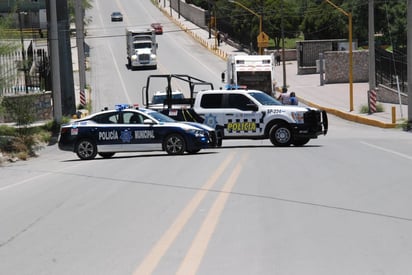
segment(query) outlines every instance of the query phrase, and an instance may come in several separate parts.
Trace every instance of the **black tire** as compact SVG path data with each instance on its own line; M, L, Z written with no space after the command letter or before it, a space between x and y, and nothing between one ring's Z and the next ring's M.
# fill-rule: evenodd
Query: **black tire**
M194 149L192 150L188 150L186 151L190 154L194 154L198 153L201 149Z
M218 147L222 147L223 137L223 130L219 129L217 129L216 132L216 139L217 137L216 146Z
M308 138L301 138L299 139L295 139L293 143L294 145L298 147L303 146L308 143L310 139Z
M95 158L97 154L97 147L95 143L92 140L88 139L80 139L76 145L75 150L75 151L78 157L83 160L90 160Z
M277 124L272 127L269 132L269 136L271 143L275 146L281 147L285 147L290 146L293 142L293 136L292 132L290 128L287 124Z
M163 146L166 152L171 155L179 155L183 154L186 150L186 146L184 138L181 135L177 134L170 134L170 135L166 137L164 141Z
M97 153L103 158L107 158L105 159L110 158L116 153L112 152L101 152L103 153Z

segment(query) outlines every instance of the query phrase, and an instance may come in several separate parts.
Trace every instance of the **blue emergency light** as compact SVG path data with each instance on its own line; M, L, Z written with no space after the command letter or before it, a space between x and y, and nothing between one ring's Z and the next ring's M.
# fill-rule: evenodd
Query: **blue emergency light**
M117 111L122 111L122 110L130 108L130 105L128 104L117 104L116 103L115 108Z

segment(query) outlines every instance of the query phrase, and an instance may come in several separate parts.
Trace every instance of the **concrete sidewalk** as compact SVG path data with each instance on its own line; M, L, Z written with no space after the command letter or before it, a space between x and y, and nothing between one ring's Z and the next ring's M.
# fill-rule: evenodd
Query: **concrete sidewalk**
M326 110L330 114L332 114L347 120L383 128L393 128L407 119L408 109L407 105L397 105L377 102L383 107L383 112L379 112L371 114L365 114L361 113L361 108L368 105L368 99L367 92L369 88L369 83L353 83L353 104L354 110L350 112L350 94L349 83L344 83L320 85L320 77L318 74L302 75L297 75L297 61L287 61L285 65L286 71L286 85L289 91L294 91L298 97L301 103L311 106ZM208 31L195 25L181 16L178 19L178 13L170 8L167 0L166 7L161 4L158 8L177 25L184 31L190 35L202 45L223 59L232 54L246 54L240 50L224 42L217 48L214 36L209 39L209 35ZM283 66L277 66L275 69L278 81L277 85L283 87Z

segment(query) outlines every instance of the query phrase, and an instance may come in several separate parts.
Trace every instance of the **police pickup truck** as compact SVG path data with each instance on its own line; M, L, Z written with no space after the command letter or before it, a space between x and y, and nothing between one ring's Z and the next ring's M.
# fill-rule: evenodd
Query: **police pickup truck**
M205 90L197 93L193 103L192 108L170 109L163 110L163 113L177 120L192 120L203 123L215 129L219 139L269 139L274 146L302 146L320 135L326 135L328 128L328 121L326 112L313 108L298 106L284 105L264 92L255 90Z

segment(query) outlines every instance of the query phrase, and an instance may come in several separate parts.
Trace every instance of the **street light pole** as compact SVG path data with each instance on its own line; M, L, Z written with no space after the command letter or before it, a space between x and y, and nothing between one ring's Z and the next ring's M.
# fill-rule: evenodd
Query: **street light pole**
M25 88L24 89L27 94L28 92L28 86L27 88L28 80L27 70L26 59L26 54L24 44L23 34L22 21L21 16L27 14L27 12L20 11L19 13L18 11L18 16L20 31L21 44L22 52L22 61L25 84Z
M285 53L285 45L284 28L284 24L283 5L283 0L281 2L281 29L282 47L282 59L283 77L283 83L282 92L287 92L286 73Z
M233 0L229 0L228 2L233 3L239 6L248 11L259 18L259 34L263 33L262 32L262 16L242 4L238 2ZM262 55L263 53L263 47L260 47L259 45L259 54Z
M349 91L350 107L349 111L353 111L354 110L353 103L353 55L352 34L352 14L349 12L344 11L344 10L329 0L325 0L326 2L332 6L337 9L343 14L348 17L348 20L349 44Z

